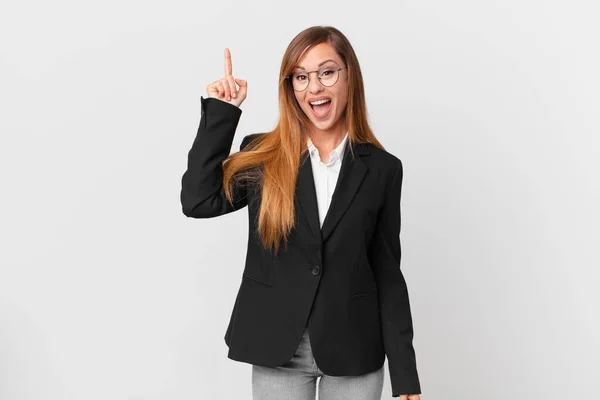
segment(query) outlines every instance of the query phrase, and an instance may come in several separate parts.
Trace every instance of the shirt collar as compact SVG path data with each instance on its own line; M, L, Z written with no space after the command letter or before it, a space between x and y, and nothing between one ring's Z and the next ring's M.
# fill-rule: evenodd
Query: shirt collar
M347 132L340 144L330 153L329 158L330 163L340 158L341 158L344 147L350 133ZM314 145L309 136L307 139L307 146L311 156L315 156L318 155L318 149Z

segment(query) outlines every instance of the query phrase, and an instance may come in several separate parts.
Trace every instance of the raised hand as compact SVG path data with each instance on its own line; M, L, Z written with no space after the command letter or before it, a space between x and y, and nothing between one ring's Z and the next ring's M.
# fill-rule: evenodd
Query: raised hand
M213 82L207 86L208 97L216 98L236 106L239 107L245 99L247 95L247 81L233 77L232 72L232 66L231 55L229 49L225 47L224 54L224 67L225 73L222 78ZM239 86L238 90L236 86L236 82Z

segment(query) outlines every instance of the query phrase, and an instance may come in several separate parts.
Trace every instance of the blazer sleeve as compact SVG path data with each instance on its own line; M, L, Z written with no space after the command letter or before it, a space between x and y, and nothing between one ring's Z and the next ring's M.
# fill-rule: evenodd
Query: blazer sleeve
M377 283L384 346L387 358L393 397L398 397L402 394L422 394L417 370L415 353L412 342L413 338L413 329L408 290L405 280L400 268L401 256L400 234L401 224L401 216L400 205L403 174L402 162L398 158L398 166L388 187L386 199L378 215L377 220L369 251L369 258Z
M201 117L197 133L191 148L188 153L187 168L181 179L181 191L180 196L183 214L192 218L211 218L232 212L242 208L248 204L246 191L244 185L234 185L233 196L233 202L229 203L225 195L223 183L223 171L222 162L229 156L234 136L242 111L239 107L215 98L205 98L201 96ZM247 135L242 141L240 151L244 148L252 135Z

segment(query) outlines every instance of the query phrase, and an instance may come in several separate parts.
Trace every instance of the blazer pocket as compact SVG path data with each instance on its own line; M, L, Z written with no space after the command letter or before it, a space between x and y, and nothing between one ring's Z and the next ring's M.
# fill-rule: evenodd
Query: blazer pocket
M248 280L259 285L266 287L272 287L273 271L275 265L276 257L272 254L268 257L268 261L263 260L257 265L246 265L246 266L243 272L243 277Z
M369 297L371 296L371 293L369 292L359 292L351 295L351 299L355 299Z
M252 282L266 287L270 287L272 286L271 283L267 282L264 281L258 278L250 276L248 273L244 272L242 277Z

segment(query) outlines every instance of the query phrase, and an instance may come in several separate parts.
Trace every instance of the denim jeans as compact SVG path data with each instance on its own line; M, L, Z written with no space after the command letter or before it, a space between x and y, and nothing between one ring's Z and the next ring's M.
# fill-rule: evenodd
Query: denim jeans
M384 367L382 366L379 370L359 376L329 376L323 373L317 365L313 356L308 332L306 328L299 345L293 357L284 364L273 368L262 366L252 365L252 400L315 400L318 388L318 400L380 400L384 381Z

